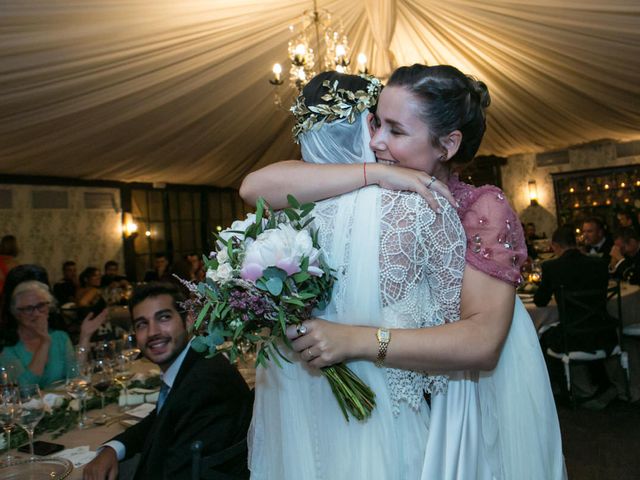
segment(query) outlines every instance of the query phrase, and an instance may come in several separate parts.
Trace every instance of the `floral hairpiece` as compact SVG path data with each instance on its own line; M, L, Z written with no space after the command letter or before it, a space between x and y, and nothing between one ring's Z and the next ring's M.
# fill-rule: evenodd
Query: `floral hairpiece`
M348 123L354 124L357 114L376 105L382 86L380 80L375 77L366 75L359 75L368 82L366 90L359 90L354 92L349 90L338 88L338 81L325 80L321 85L329 90L320 98L328 103L309 106L305 105L305 97L300 93L291 109L297 121L292 130L295 141L299 143L300 135L317 127L318 128L325 123L329 123L341 119L347 119Z

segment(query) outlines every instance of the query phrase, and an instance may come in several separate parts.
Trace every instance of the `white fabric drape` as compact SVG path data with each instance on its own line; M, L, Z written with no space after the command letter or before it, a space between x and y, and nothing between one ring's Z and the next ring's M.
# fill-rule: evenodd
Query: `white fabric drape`
M292 121L288 113L273 106L272 86L267 82L273 62L285 63L290 24L296 23L303 11L312 8L312 1L268 0L132 0L4 0L0 9L0 174L58 175L95 179L224 185L236 185L251 168L300 154L289 136ZM425 61L451 63L488 83L494 101L489 110L489 128L480 153L501 155L548 150L604 138L627 140L640 138L640 61L640 3L627 0L533 0L452 0L444 3L433 0L319 0L318 8L328 8L348 33L354 57L361 50L369 56L373 73L383 73L393 57L398 65Z
M375 42L374 56L372 58L372 65L376 65L376 74L386 78L390 75L395 67L395 62L393 54L390 50L391 41L395 32L396 24L396 0L364 0L365 9L367 14L368 24Z

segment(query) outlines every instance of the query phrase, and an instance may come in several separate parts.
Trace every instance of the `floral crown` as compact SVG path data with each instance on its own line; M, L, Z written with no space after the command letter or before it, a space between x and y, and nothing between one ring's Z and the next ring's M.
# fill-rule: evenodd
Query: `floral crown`
M329 90L320 98L328 103L325 103L309 106L305 105L305 98L303 94L299 95L290 110L297 119L292 131L295 140L298 144L300 135L311 130L317 125L318 129L323 124L346 118L349 124L354 123L357 115L376 105L382 86L380 80L375 77L367 75L359 75L368 82L365 90L354 91L338 88L338 81L325 80L321 85Z

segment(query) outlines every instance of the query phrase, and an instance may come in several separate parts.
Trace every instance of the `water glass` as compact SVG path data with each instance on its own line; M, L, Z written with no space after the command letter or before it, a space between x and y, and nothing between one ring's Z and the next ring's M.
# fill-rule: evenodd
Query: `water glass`
M38 385L33 383L32 385L23 385L19 387L19 392L22 411L18 423L27 433L29 438L30 452L30 459L35 460L33 448L33 437L35 429L37 425L43 417L45 412L45 403Z
M67 371L67 379L65 387L67 393L74 399L78 400L79 406L78 428L81 429L87 428L87 421L85 405L87 396L91 386L90 383L91 378L89 372L89 365L85 362L75 361L77 362L71 362Z
M123 340L122 353L128 357L132 361L136 359L140 353L140 349L138 347L135 335L136 334L130 333L123 335Z
M20 396L18 387L5 385L0 387L0 423L5 433L6 445L6 454L4 458L4 464L10 464L14 458L10 455L11 445L11 432L15 425L19 422L21 415L21 407Z
M120 354L115 358L114 373L114 379L123 386L124 404L122 411L126 411L128 408L128 382L134 376L131 366L131 360L124 354Z

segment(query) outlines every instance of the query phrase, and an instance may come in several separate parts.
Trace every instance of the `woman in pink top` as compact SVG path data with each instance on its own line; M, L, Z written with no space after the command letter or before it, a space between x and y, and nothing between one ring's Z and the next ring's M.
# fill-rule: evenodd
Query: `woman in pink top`
M396 70L380 96L378 109L372 123L370 146L376 155L378 164L350 165L320 165L291 161L272 165L252 173L244 180L240 194L250 203L263 195L275 209L286 205L286 194L290 193L305 202L331 197L373 184L386 188L418 192L436 209L438 204L428 190L433 188L455 203L467 237L466 267L463 278L460 321L426 329L392 329L384 364L392 367L432 372L475 371L477 375L479 410L477 437L493 478L565 479L559 428L545 365L532 322L514 291L520 280L520 267L527 257L522 225L500 189L490 186L476 188L460 182L451 170L473 159L485 130L484 108L490 103L485 85L461 74L454 67L413 65ZM375 329L335 324L319 319L305 321L306 334L289 332L295 348L311 366L320 368L337 362L357 359L375 361L380 354ZM477 464L465 464L465 446L453 432L457 432L456 417L467 413L464 402L459 405L435 404L431 421L423 478L485 478L471 473Z

